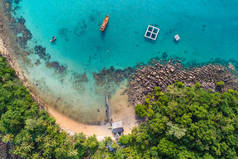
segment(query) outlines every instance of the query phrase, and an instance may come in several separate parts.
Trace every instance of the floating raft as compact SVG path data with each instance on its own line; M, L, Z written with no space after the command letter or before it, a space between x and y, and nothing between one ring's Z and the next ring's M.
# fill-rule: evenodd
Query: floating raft
M145 33L144 37L152 40L156 40L159 33L160 29L151 25L148 25L147 29Z

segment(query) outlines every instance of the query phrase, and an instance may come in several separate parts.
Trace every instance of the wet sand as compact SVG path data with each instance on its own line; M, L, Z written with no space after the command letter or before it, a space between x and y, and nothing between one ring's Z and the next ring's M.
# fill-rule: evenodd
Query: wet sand
M111 110L113 122L120 121L124 122L123 123L124 129L124 134L126 134L130 133L133 127L137 126L137 122L135 116L135 111L133 106L129 105L128 100L128 95L122 93L126 90L127 83L125 80L121 85L117 92L112 96L109 102L110 102L111 106ZM46 108L48 109L49 114L55 118L58 125L69 134L72 135L76 133L83 133L87 136L90 136L95 134L98 140L100 141L104 139L104 137L113 137L111 130L109 125L89 125L83 124L69 118L61 113L57 112L56 110L51 107Z
M133 127L137 126L137 121L136 119L134 106L130 105L128 101L128 95L125 93L124 93L127 88L127 81L123 81L119 88L115 93L110 100L111 107L111 111L112 117L113 122L120 121L122 121L124 126L124 133L126 134L130 133Z

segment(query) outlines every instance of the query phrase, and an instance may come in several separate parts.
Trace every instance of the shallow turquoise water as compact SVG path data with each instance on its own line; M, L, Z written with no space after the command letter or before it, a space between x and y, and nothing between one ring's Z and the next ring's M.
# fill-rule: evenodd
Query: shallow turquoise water
M86 72L89 79L89 82L83 84L84 89L76 90L77 98L75 100L75 93L71 88L70 80L66 81L69 77L65 77L64 84L56 82L56 78L61 78L43 66L37 66L28 70L28 79L33 82L42 80L47 87L47 91L43 88L39 88L40 91L47 92L54 92L56 97L60 98L70 106L74 103L75 109L85 110L86 114L89 109L95 109L99 107L103 109L105 92L102 88L99 92L92 76L92 72L98 72L104 68L108 68L111 66L122 69L127 67L134 66L141 62L146 63L152 58L157 57L161 57L164 51L170 56L183 58L186 62L195 61L199 63L208 61L212 58L220 58L226 60L233 59L238 61L238 0L195 0L191 1L183 0L131 0L127 1L123 0L91 0L87 1L77 0L22 0L16 16L23 16L26 20L26 25L33 35L33 39L27 44L30 50L35 44L42 45L51 56L51 61L57 61L62 64L67 65L68 69L81 73ZM161 29L157 41L152 42L144 38L144 33L148 24L156 25ZM101 33L99 28L106 14L110 15L110 21L105 33ZM174 43L173 36L178 33L182 40L178 43ZM49 41L53 35L57 35L57 40L55 44L50 44ZM37 55L31 55L32 60L38 59ZM73 100L68 100L71 96Z

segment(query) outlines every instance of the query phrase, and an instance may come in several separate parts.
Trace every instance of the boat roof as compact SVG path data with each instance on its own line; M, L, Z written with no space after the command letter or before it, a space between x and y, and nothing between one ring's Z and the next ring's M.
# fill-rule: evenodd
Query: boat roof
M123 124L122 121L116 121L118 122L113 122L112 125L112 129L123 128Z

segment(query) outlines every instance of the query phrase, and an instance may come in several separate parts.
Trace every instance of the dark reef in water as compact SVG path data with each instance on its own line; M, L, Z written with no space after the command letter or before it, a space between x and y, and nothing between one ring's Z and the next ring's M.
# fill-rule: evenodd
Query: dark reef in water
M119 83L123 81L123 80L128 78L131 74L132 73L134 72L134 69L130 67L127 68L122 70L120 69L114 69L114 67L110 67L109 69L104 68L103 70L98 73L93 73L94 79L95 79L98 86L102 86L108 83L109 82L114 82L116 84L121 84Z
M9 24L8 25L11 30L15 35L20 35L16 37L16 41L19 43L20 47L24 48L25 50L27 43L27 41L31 39L32 39L32 35L30 31L26 28L25 23L25 19L22 17L18 18L14 18L11 14L14 14L17 9L18 9L18 5L16 4L19 4L20 0L3 0L3 8L5 11L5 15L8 19L9 20ZM13 5L14 4L16 5Z
M25 20L22 16L21 18L18 18L12 29L16 34L16 35L21 33L23 35L17 36L17 41L20 45L22 48L26 48L27 42L28 40L32 39L32 35L30 31L26 28L24 24L25 24Z
M68 34L71 32L69 29L65 28L61 28L61 30L60 28L58 32L59 34L60 35L61 35L67 43L69 40Z
M9 23L8 25L11 30L16 36L16 41L22 49L27 49L27 42L32 39L32 33L26 28L25 23L25 19L22 17L16 19L12 16L18 8L19 7L18 5L20 1L21 0L4 0L3 3L4 8L3 8L8 19ZM33 53L39 56L39 58L35 63L37 67L40 64L40 59L42 60L45 61L45 65L49 68L56 69L54 70L58 73L63 73L66 71L67 67L68 66L65 66L56 61L50 61L51 57L49 53L47 53L47 51L45 47L36 44L34 47L33 51L29 51L23 55L21 56L29 55L32 53ZM61 34L65 34L65 38L67 39L67 29L63 28L60 32ZM0 30L1 28L1 23L0 25Z
M73 76L76 83L84 82L88 82L88 79L86 73L82 74L77 73L73 73Z
M85 32L86 34L86 31L88 27L85 20L80 21L82 22L78 22L74 30L74 34L79 37L83 35Z
M82 92L83 91L85 90L85 82L86 84L89 80L86 74L86 73L81 74L76 72L73 72L71 78L74 89Z
M47 64L46 64L48 68L54 68L54 70L60 73L62 73L66 71L66 66L61 65L56 61L52 61L54 62L47 62Z
M38 55L39 57L47 62L49 61L51 57L50 54L46 53L46 48L43 47L39 45L36 45L34 48L34 53Z

